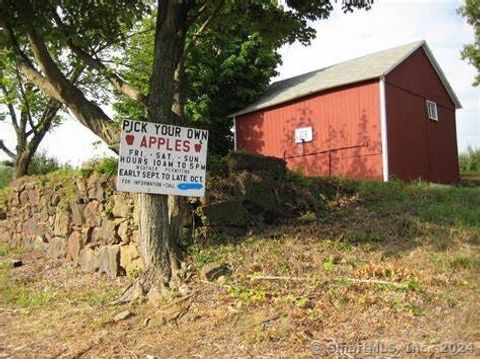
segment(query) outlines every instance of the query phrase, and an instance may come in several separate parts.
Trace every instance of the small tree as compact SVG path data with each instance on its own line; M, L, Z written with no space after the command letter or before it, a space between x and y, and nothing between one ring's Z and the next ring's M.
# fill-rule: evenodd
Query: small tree
M60 124L62 120L61 112L62 104L58 101L46 95L27 80L12 57L3 50L0 54L0 105L3 105L3 112L0 107L0 121L8 122L13 128L16 138L16 144L15 149L9 149L0 137L0 149L13 161L14 174L16 178L29 174L29 168L39 146L46 134ZM75 84L84 70L80 67L75 67L70 71L69 78Z
M1 90L0 102L8 109L4 112L0 112L0 119L4 121L8 121L13 127L16 137L16 145L15 150L10 150L0 138L0 148L4 153L10 157L14 165L14 173L15 177L20 177L26 175L32 159L40 143L48 131L60 122L60 118L58 115L61 105L59 102L49 98L36 89L31 84L26 83L17 68L6 68L10 75L6 75L4 71L0 70L0 92Z
M465 45L461 54L463 59L467 59L466 60L477 69L477 74L474 81L473 86L480 86L480 0L465 0L464 5L460 7L458 11L461 15L465 17L468 23L473 26L474 32L474 42L471 44Z

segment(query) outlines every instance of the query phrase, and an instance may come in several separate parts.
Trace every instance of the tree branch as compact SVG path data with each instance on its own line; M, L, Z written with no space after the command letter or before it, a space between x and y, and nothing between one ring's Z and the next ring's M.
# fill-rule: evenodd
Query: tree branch
M0 140L0 150L1 150L11 158L13 159L17 156L12 151L7 148L3 141L4 140Z
M26 132L27 121L33 128L33 123L29 101L26 92L30 90L31 86L26 89L24 88L23 81L18 68L15 68L16 75L18 83L18 86L24 107L21 112L20 119L20 129L22 133Z
M8 102L6 105L8 109L12 124L16 132L20 130L19 129L17 117L14 107L12 103ZM9 94L8 93L7 89L2 85L0 87L5 96L8 97Z
M190 41L187 45L185 49L185 53L189 52L191 47L195 45L197 43L198 39L208 28L211 24L212 22L219 13L221 10L225 2L225 0L220 0L216 7L215 7L213 11L202 24L197 31L192 37ZM203 12L205 11L207 6L207 2L206 2L199 11L199 13Z
M19 68L28 80L54 99L66 105L80 122L107 143L112 150L118 151L119 140L117 135L118 129L116 125L103 111L100 107L86 98L81 91L68 80L59 69L51 57L44 43L41 35L32 27L27 28L27 37L36 61L40 67L44 75L37 71L28 57L21 51L12 28L6 19L0 17L0 26L3 30L11 49L16 56Z
M18 122L16 113L13 105L11 102L7 102L6 106L7 106L10 116L12 124L16 132L19 130ZM0 88L7 99L9 97L9 93L6 87L2 84ZM2 70L0 70L0 78L3 78L4 74Z
M61 103L60 103L53 99L50 99L46 109L43 113L32 138L28 143L27 147L28 151L35 152L46 134L51 127L53 121L57 113L61 107Z
M103 75L112 85L114 89L118 92L139 103L145 107L147 107L146 98L138 89L124 81L123 79L99 60L83 49L75 44L69 36L65 35L67 44L73 53L76 55L89 66ZM64 27L62 21L54 9L53 14L55 21L60 28Z
M62 104L55 100L56 99L51 98L48 103L39 120L36 125L33 126L31 130L26 133L26 137L28 137L34 133L34 138L43 134L44 135L50 128L55 117L60 109Z
M61 102L62 98L54 86L48 82L46 78L36 69L31 61L21 49L10 25L6 20L0 17L0 25L6 38L8 44L12 52L16 55L16 59L19 69L26 77L30 81L43 91Z

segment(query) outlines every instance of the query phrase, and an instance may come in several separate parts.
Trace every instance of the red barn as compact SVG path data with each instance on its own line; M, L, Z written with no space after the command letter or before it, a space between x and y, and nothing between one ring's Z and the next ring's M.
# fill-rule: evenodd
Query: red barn
M393 178L411 180L419 178L437 183L453 183L459 181L458 155L457 151L455 110L462 106L424 40L365 56L272 84L258 101L233 115L235 127L235 149L246 151L250 153L283 158L291 169L301 169L306 176L342 176L386 180Z

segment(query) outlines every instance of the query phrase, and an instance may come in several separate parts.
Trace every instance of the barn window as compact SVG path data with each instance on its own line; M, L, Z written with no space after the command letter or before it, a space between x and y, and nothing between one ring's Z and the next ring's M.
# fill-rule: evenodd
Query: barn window
M438 121L438 118L437 105L435 102L427 100L426 102L428 118L431 120Z

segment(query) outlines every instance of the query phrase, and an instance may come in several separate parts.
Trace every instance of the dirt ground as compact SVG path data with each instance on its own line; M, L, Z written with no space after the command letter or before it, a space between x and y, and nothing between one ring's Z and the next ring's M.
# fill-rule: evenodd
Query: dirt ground
M241 238L219 237L213 244L192 246L189 250L188 264L183 274L185 287L167 294L162 301L153 304L140 300L134 303L113 305L113 301L134 278L128 277L114 279L99 274L82 272L68 263L54 262L35 253L4 247L0 248L0 358L321 358L454 358L467 359L480 357L480 232L476 191L447 194L440 192L415 192L402 197L397 194L369 191L368 199L356 194L338 198L324 217L306 216L293 224L270 227ZM202 279L201 268L210 263L227 264L231 272L212 282ZM117 314L129 311L130 318L115 320ZM20 259L23 265L14 269L10 259ZM380 208L376 197L389 198ZM452 200L446 205L445 194Z

